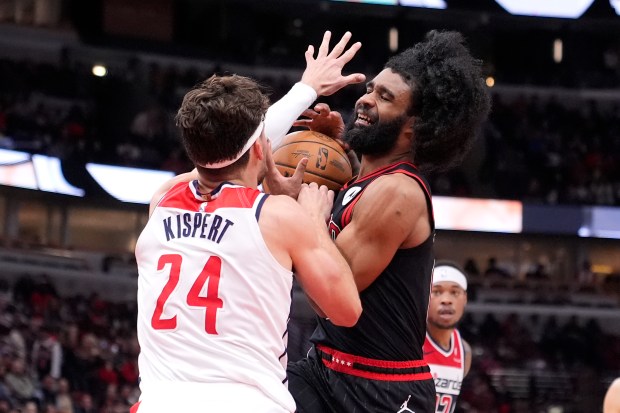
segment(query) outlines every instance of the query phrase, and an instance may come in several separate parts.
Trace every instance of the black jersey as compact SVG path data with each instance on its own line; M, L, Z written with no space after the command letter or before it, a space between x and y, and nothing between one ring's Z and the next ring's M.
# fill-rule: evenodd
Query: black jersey
M419 360L423 358L422 349L425 338L427 313L429 300L432 271L434 263L433 246L435 229L429 185L411 162L400 162L380 169L366 176L357 178L346 184L340 191L335 199L331 217L330 228L333 238L337 237L341 230L350 222L354 207L364 191L375 179L383 175L399 173L404 174L417 181L426 195L431 231L429 238L415 248L399 249L387 267L370 286L360 293L363 311L357 325L349 328L336 326L327 319L319 318L318 326L312 337L312 341L344 352L373 359L398 361L407 360ZM392 225L400 225L397 221Z

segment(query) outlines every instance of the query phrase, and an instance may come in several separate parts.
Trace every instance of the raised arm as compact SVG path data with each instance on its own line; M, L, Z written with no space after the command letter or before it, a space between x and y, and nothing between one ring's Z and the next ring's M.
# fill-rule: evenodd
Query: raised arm
M267 113L265 122L266 134L271 141L274 148L278 147L284 137L288 132L296 119L320 96L327 96L333 94L347 85L364 82L366 77L360 72L344 76L342 72L343 68L355 55L362 45L358 42L345 49L351 38L351 33L347 31L330 52L329 43L331 39L331 32L326 31L316 56L314 46L310 45L305 53L306 66L301 79L284 97L272 105Z

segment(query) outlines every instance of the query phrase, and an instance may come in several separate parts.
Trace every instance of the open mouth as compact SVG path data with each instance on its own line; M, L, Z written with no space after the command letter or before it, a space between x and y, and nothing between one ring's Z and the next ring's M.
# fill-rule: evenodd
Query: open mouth
M359 126L369 126L373 124L373 122L370 117L359 112L358 111L355 124Z

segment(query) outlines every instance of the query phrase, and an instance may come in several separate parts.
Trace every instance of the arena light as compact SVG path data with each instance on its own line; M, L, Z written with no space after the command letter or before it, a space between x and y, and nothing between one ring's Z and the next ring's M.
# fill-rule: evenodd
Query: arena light
M523 229L523 204L518 201L512 201L488 199L459 198L455 197L433 196L433 206L437 229L507 233L521 233Z
M555 63L561 63L563 59L563 43L562 39L555 39L553 43L553 59Z
M0 149L0 185L12 186L17 187L82 197L84 196L84 190L76 187L67 182L63 174L60 159L43 155L34 154L34 155L24 152Z
M594 0L496 0L496 2L508 12L515 15L563 18L570 18L575 19L581 17L586 10L591 6Z
M389 48L391 52L395 52L398 50L399 42L399 33L397 28L396 27L392 27L389 31Z
M174 176L174 173L167 171L152 170L91 163L87 163L86 168L89 173L96 182L109 194L113 197L121 201L126 202L144 204L149 204L152 196L161 185Z
M447 9L447 4L445 0L400 0L399 4L403 6L416 7L426 8L439 9Z
M104 77L108 74L107 69L105 66L99 64L92 66L92 74L95 76L100 77Z

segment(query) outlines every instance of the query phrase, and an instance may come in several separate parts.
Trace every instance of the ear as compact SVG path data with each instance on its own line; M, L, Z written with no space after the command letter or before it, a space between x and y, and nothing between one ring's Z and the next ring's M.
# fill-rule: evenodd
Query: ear
M403 135L410 141L408 142L412 142L415 136L414 129L414 125L416 121L416 117L412 115L407 118L403 126L402 131L402 135Z
M261 135L254 143L251 150L254 151L255 155L256 156L258 160L263 160L265 157L265 148L264 148L262 143L264 136ZM264 135L264 130L263 133Z

